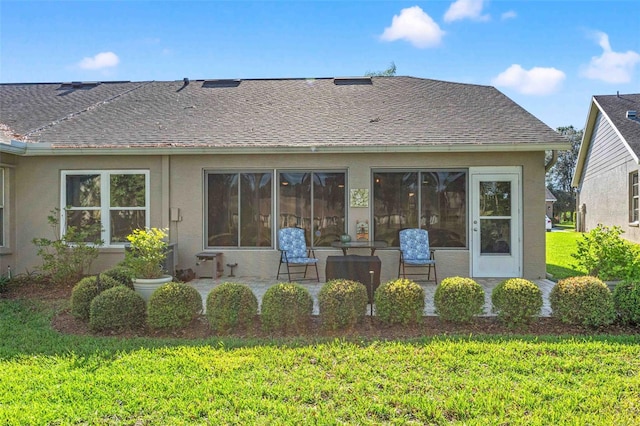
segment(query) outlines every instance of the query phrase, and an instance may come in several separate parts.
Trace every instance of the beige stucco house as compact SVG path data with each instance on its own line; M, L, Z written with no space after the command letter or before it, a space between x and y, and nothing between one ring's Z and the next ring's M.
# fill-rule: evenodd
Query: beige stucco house
M578 230L589 232L600 224L607 226L620 226L624 232L621 237L640 244L640 200L638 176L640 169L640 94L595 95L591 101L572 185L577 188L578 222Z
M167 227L172 243L176 243L176 269L196 268L196 254L203 252L224 253L224 263L237 263L234 275L274 277L278 267L276 232L282 226L302 226L319 260L322 277L326 256L342 254L330 245L344 232L356 236L356 222L368 224L368 240L386 241L390 247L376 251L382 262L382 280L396 277L399 257L397 235L401 228L420 227L428 229L438 265L438 276L509 277L545 278L545 223L541 220L545 204L545 151L569 149L569 142L493 87L406 77L150 81L139 82L0 84L0 189L0 268L21 272L37 270L40 263L32 238L52 235L46 219L50 209L62 209L61 223L79 226L100 222L105 243L94 269L101 270L123 259L125 237L134 227Z

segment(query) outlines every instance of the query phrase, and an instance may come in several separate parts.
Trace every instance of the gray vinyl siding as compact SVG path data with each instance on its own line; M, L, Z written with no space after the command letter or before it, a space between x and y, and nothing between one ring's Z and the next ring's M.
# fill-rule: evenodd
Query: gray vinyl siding
M629 173L638 167L624 143L608 120L600 112L595 122L589 149L583 171L583 176L580 188L580 204L586 204L585 230L589 231L599 224L609 226L618 225L626 232L623 236L631 240L637 240L638 230L629 226Z

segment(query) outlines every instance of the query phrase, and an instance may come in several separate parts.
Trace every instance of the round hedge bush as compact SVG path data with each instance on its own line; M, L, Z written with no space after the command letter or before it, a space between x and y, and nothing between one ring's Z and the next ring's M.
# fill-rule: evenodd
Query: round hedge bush
M543 303L542 292L534 283L528 280L520 278L512 278L503 281L494 288L491 295L494 313L495 311L500 321L509 326L517 326L528 323L539 314Z
M313 308L313 300L307 289L296 283L280 283L268 288L262 299L261 312L261 319L263 329L268 332L276 331L285 333L292 332L304 332L308 327Z
M120 284L125 286L133 290L133 283L135 276L131 269L123 265L118 265L101 273L110 277Z
M208 295L206 302L206 314L210 327L217 333L226 333L241 328L247 328L251 326L258 312L258 302L256 297L249 287L244 284L230 282L226 282L214 288Z
M342 328L349 327L361 322L365 316L368 302L367 288L361 283L356 281L341 279L329 280L325 285L323 285L318 295L320 319L324 328L334 330Z
M160 329L169 329L185 327L202 311L202 298L199 292L193 287L184 283L174 282L170 282L157 288L153 293L148 301L147 314L147 323L151 328Z
M383 284L375 291L374 298L376 315L381 322L388 324L404 324L402 325L416 324L422 319L425 303L425 297L424 290L415 282L404 278L400 278Z
M582 276L578 277L572 277L560 280L553 288L550 294L550 302L553 316L558 318L564 323L594 327L604 326L612 323L615 319L615 312L612 294L606 284L598 278L590 276Z
M443 279L436 289L434 296L434 303L436 311L441 318L447 321L458 322L469 322L475 316L483 313L484 302L485 294L482 286L470 278L460 277L451 277Z
M90 305L93 299L106 289L114 287L118 285L118 282L108 276L100 274L101 275L86 277L82 279L73 287L71 295L71 314L78 319L88 320L90 315Z
M104 291L94 298L91 304L89 322L90 328L94 331L112 330L117 331L138 329L144 326L146 313L145 310L145 301L141 296L132 290L122 285L118 285Z
M621 323L626 324L640 325L640 281L624 281L617 284L613 292L613 298L615 309L617 312Z

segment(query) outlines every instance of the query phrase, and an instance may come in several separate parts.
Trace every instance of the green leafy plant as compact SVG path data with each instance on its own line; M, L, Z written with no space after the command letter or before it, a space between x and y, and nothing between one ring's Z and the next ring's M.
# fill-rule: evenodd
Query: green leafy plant
M404 278L400 278L383 284L375 291L374 298L376 315L381 322L388 324L401 324L405 325L416 324L422 319L425 303L425 299L424 290L415 282Z
M494 288L491 295L494 313L495 311L500 321L510 327L518 326L528 323L539 314L543 304L542 291L532 282L528 280L520 278L512 278L503 281Z
M323 285L318 295L320 319L324 328L335 330L351 326L361 322L365 316L368 301L367 288L360 282L343 279L336 279L329 281Z
M583 276L579 277L572 277L561 280L555 285L550 294L550 302L553 315L565 323L595 327L611 324L615 319L615 310L611 292L605 283L596 277L590 276Z
M133 281L135 277L134 272L129 268L123 265L117 265L101 273L102 276L108 276L112 278L119 283L129 288L133 289Z
M313 308L313 300L307 289L296 283L280 283L268 288L262 299L261 312L262 327L265 331L270 332L276 331L285 333L292 332L300 332L305 331L308 327Z
M621 323L628 324L640 325L640 280L634 281L630 280L618 283L614 288L613 295L614 306Z
M78 319L88 320L90 315L90 305L93 299L106 289L117 286L119 283L109 276L103 275L84 277L73 287L70 300L71 308L71 314Z
M42 272L47 275L53 284L70 285L79 281L90 269L92 263L98 257L99 251L98 247L103 245L103 241L100 239L101 227L100 223L88 224L82 227L67 226L62 236L60 230L60 209L51 210L47 220L53 231L55 237L51 239L45 238L35 238L31 241L37 248L37 255L42 258L43 263L41 267Z
M151 328L164 329L179 328L187 326L202 310L202 298L199 292L194 288L188 284L175 282L171 282L161 286L153 292L149 300L147 310L147 322Z
M124 264L132 270L136 278L152 279L161 277L164 273L162 266L163 261L165 260L168 244L166 240L167 235L164 229L152 228L146 228L144 229L135 229L126 238L130 243L130 247L125 253L125 259Z
M94 298L90 306L89 326L94 331L114 330L113 331L133 330L142 328L145 322L146 312L145 302L141 296L132 290L122 285L118 285L104 291Z
M211 327L218 334L226 333L241 328L247 328L251 326L258 312L258 302L256 297L249 287L245 284L226 282L216 287L208 294L206 304L206 316Z
M630 278L635 274L639 274L638 269L640 265L640 246L629 242L619 236L624 232L619 226L606 227L608 226L599 225L588 233L583 234L582 239L578 240L576 252L572 255L577 261L577 265L587 271L587 275L597 277L603 280L614 280Z
M436 311L441 318L448 321L457 322L469 322L475 316L483 313L484 299L485 296L483 288L471 278L457 277L450 277L443 280L436 288L434 296L434 303Z

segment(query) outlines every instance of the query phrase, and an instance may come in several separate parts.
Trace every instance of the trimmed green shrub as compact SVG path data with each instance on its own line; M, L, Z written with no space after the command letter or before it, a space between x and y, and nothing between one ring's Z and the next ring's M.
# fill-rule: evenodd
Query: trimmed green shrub
M115 287L119 283L111 277L99 274L101 275L86 277L82 279L73 287L71 295L71 314L75 317L84 320L88 320L90 312L90 305L93 299L103 291L109 288Z
M123 265L117 265L112 268L102 272L102 275L108 276L112 278L120 284L125 286L131 289L134 289L133 282L135 277L133 271L129 268Z
M588 275L597 277L603 280L632 279L639 275L638 268L640 264L640 245L631 243L620 236L624 231L618 226L607 227L600 224L595 228L582 235L582 239L578 240L576 252L572 255L577 261L578 266L586 270Z
M356 281L341 279L336 279L329 281L323 285L318 295L320 319L323 326L325 328L334 330L347 327L360 323L365 316L368 302L367 288L361 283Z
M258 302L256 297L249 287L244 284L230 282L226 282L214 288L208 295L206 302L206 315L210 326L217 333L226 333L241 328L247 328L251 326L258 312Z
M443 280L436 288L434 296L434 303L436 311L441 318L447 321L458 322L468 322L475 316L483 313L484 302L485 294L483 288L471 278L457 277L450 277Z
M147 322L151 328L162 329L179 328L187 326L202 310L202 298L199 292L193 287L187 284L175 282L170 282L161 286L153 292L148 302L147 313Z
M114 330L112 331L133 330L138 329L144 326L146 313L144 299L138 294L132 290L122 285L118 285L104 291L94 298L91 304L89 322L90 327L93 331Z
M425 303L425 297L424 290L415 282L404 278L400 278L383 284L375 291L374 298L376 315L381 322L388 324L404 324L402 325L416 324L422 319Z
M313 308L313 300L307 289L296 283L279 283L269 288L265 293L262 300L261 311L261 319L263 329L268 332L275 331L286 333L291 332L304 332L308 327Z
M617 284L613 292L614 307L618 314L621 323L628 324L640 325L640 281L624 281Z
M550 302L553 316L558 318L565 323L595 327L611 324L615 318L615 311L611 292L605 283L596 277L588 276L571 277L561 280L555 285L550 294Z
M494 313L496 311L499 320L510 327L517 326L528 323L539 314L543 303L542 292L534 283L528 280L520 278L512 278L503 281L494 288L491 295Z

